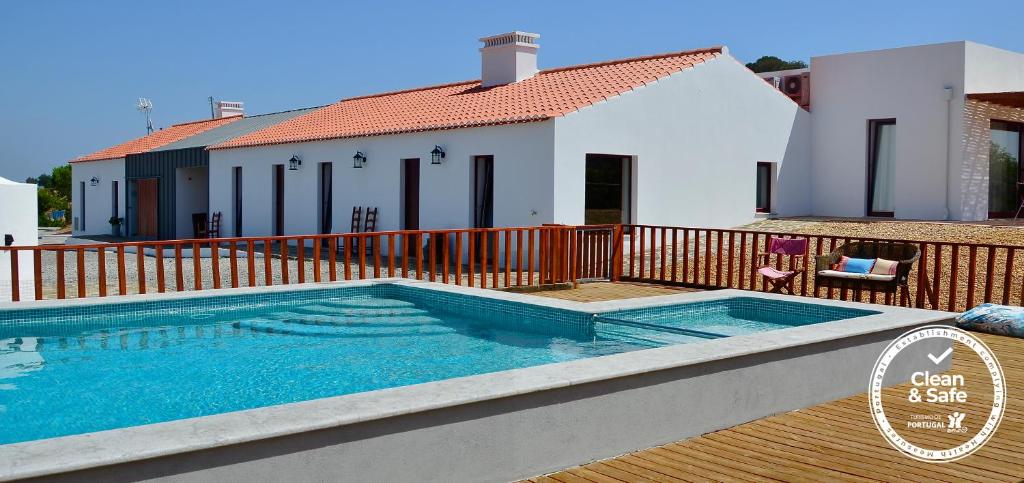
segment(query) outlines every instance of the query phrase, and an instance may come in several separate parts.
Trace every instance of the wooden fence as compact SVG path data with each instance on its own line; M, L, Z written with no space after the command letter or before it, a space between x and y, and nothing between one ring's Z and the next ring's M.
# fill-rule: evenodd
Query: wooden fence
M400 277L487 288L530 286L569 282L583 274L591 278L609 277L611 270L608 263L613 227L580 227L552 225L533 227L379 232L370 233L201 239L23 247L0 247L0 254L10 254L11 301L74 298L187 291L207 288L248 287L387 277ZM18 268L23 263L30 263L33 273L32 294L24 294Z
M960 312L983 302L1024 305L1024 246L894 240L724 229L638 225L569 226L547 225L532 227L378 232L370 233L152 241L83 245L47 245L35 247L0 247L0 254L9 253L11 270L10 300L65 298L151 293L389 277L400 277L487 288L507 288L604 279L711 288L766 290L756 255L766 252L771 237L808 238L809 246L805 267L796 280L797 295L890 304L899 302L888 294L840 289L818 289L813 285L814 258L852 241L898 241L916 244L922 253L910 276L911 303L916 307ZM30 263L34 271L32 294L24 294L18 280L19 264ZM771 257L777 269L788 270L795 266L793 257Z
M963 311L984 302L1024 305L1024 246L1000 245L828 236L807 234L642 225L627 225L622 228L620 273L618 279L709 288L733 288L751 290L766 290L763 278L757 272L758 266L757 254L767 252L770 237L808 238L809 244L806 266L796 280L796 293L805 296L893 304L899 302L888 296L870 291L855 294L852 290L816 289L813 279L815 256L829 253L837 247L854 241L911 243L920 247L921 256L910 275L909 286L914 307L951 311ZM794 257L771 257L772 264L781 271L794 268Z

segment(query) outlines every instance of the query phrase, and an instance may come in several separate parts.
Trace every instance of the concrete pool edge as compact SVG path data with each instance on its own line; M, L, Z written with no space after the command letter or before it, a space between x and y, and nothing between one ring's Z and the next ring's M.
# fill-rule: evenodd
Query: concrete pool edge
M148 425L0 446L0 480L41 476L183 454L405 416L507 398L639 376L662 371L741 358L798 347L879 333L901 332L911 327L938 323L949 324L949 313L802 298L733 290L679 294L606 302L572 302L526 295L398 279L310 284L306 286L264 287L212 291L75 300L71 305L203 297L224 293L260 293L330 287L354 286L386 282L589 313L642 306L655 306L741 296L779 298L803 303L837 305L882 312L876 315L691 344L679 345L447 380ZM867 387L867 372L855 385L863 392ZM46 302L19 303L17 308L45 306Z

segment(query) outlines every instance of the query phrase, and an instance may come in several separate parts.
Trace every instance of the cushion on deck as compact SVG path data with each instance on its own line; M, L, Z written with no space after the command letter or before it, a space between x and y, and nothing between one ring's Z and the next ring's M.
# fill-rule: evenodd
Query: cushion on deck
M833 270L823 270L817 273L820 275L837 278L879 281L890 281L895 279L895 275L887 275L867 273L856 273Z
M1008 306L986 303L967 311L956 318L956 325L963 329L993 334L1024 338L1024 307Z
M784 278L790 276L797 272L793 271L781 271L776 269L772 267L765 266L758 269L758 273L759 273L771 279L775 279Z
M896 275L897 270L899 263L898 261L889 260L878 258L869 272L873 274L892 275Z

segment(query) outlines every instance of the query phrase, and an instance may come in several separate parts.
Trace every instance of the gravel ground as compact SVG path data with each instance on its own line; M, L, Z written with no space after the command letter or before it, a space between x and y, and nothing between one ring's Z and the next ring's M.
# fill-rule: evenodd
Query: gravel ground
M865 237L927 241L1015 245L1024 246L1024 219L1012 224L1011 220L1001 221L1005 225L995 225L996 222L974 223L895 221L871 219L793 218L758 221L738 228L761 231L784 232L849 237Z

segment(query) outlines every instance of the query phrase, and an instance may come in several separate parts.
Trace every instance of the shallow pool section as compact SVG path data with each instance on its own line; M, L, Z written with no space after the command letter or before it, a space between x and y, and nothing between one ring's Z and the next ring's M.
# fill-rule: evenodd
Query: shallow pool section
M74 307L0 311L0 444L18 442L175 420L628 352L868 315L870 311L747 297L606 312L600 314L388 283L370 285L138 302L109 303Z
M797 302L757 297L731 297L720 299L668 305L635 308L598 313L595 317L595 328L597 333L620 340L653 341L668 344L691 342L695 339L714 339L795 327L880 314L876 311L831 305Z

